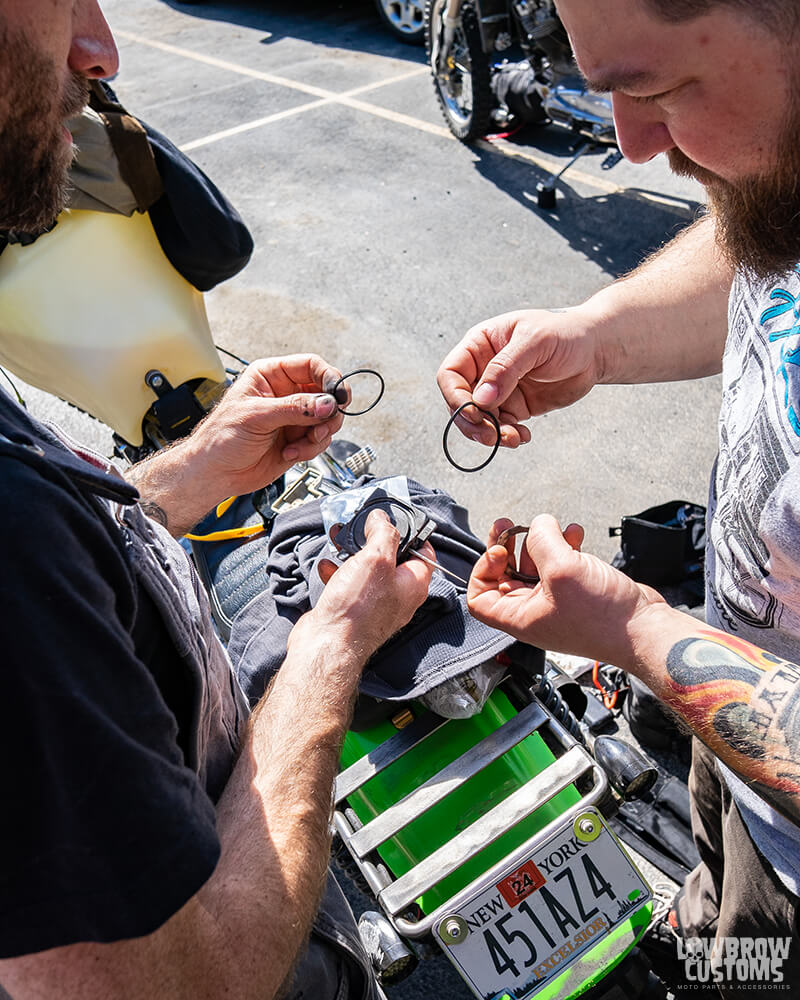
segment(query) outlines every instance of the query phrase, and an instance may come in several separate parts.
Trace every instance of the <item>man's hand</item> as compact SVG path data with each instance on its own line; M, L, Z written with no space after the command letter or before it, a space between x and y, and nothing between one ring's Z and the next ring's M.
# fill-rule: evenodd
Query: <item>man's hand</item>
M361 665L400 628L409 622L414 613L426 598L433 570L426 562L412 558L397 566L397 552L401 536L384 512L375 510L369 516L365 524L366 545L341 565L325 559L320 564L320 573L327 586L314 610L303 617L291 634L290 639L311 627L321 630L325 636L341 638L361 658ZM419 551L433 561L436 554L427 542Z
M341 373L317 355L294 355L255 361L241 374L226 393L221 402L198 427L191 440L196 459L205 463L206 473L212 480L220 483L221 497L251 492L274 480L296 462L311 459L324 450L343 421L335 399L323 390L341 377Z
M530 440L530 431L523 423L529 418L572 403L587 393L600 379L595 341L578 309L559 312L532 310L507 313L474 326L444 360L437 375L438 384L451 413L466 402L473 402L494 412L500 421L502 446L514 448ZM494 440L492 428L469 420L468 415L480 416L474 411L468 410L455 421L464 435L491 445Z
M237 379L214 410L198 426L188 438L131 469L127 477L138 488L144 500L160 508L170 532L177 537L190 529L216 504L227 497L252 492L275 480L295 462L311 459L323 451L344 420L333 397L323 389L342 377L339 371L316 355L298 355L254 361Z
M499 534L513 523L505 519L494 522L486 553L478 560L471 575L467 596L469 610L476 618L525 642L555 651L586 656L629 669L634 665L636 653L630 638L633 623L648 607L665 602L654 590L636 583L598 558L581 552L583 529L578 525L569 525L564 532L550 515L540 515L533 520L520 557L519 569L527 575L539 575L540 583L532 586L515 581L507 572L509 565L514 568L513 539L509 540L508 550L496 543Z

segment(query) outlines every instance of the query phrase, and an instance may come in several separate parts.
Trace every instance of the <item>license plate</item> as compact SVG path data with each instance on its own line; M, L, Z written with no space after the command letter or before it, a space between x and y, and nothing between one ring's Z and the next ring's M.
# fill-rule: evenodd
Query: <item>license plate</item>
M433 930L436 939L476 995L487 1000L505 996L520 998L533 996L651 898L651 891L597 811L587 810L493 883L480 889L467 901L438 921Z

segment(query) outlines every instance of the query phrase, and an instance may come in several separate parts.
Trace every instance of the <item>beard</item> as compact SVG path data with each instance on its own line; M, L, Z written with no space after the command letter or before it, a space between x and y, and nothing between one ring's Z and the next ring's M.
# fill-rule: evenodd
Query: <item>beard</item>
M800 100L792 109L777 146L776 164L770 171L730 182L695 163L678 149L671 149L667 154L671 169L678 175L696 179L705 187L708 197L709 209L715 223L717 242L724 256L735 268L747 272L758 281L786 275L800 263L800 149L795 138L800 121Z
M70 74L63 83L53 62L37 49L23 32L10 30L0 23L0 174L0 228L17 233L36 234L50 227L66 203L68 188L68 171L75 151L63 133L63 122L81 111L88 101L88 80L77 74Z

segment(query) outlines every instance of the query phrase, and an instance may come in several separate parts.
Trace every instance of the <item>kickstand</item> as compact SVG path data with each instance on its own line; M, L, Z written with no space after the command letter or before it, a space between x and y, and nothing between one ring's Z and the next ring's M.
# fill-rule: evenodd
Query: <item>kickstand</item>
M550 211L556 208L556 184L560 179L581 157L597 148L598 144L592 141L586 141L579 146L570 160L561 170L547 181L540 181L537 185L537 204L539 208Z

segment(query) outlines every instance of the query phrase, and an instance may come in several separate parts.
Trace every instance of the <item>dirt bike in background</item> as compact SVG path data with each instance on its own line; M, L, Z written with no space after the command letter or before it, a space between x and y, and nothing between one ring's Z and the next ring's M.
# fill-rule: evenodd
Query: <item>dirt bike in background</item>
M389 986L412 972L419 958L444 951L476 998L567 1000L593 988L592 1000L660 1000L666 993L636 946L651 918L653 893L606 822L624 800L643 794L656 776L651 764L625 743L610 736L593 736L582 721L587 697L538 650L517 644L490 664L494 685L475 698L475 676L459 688L460 705L472 698L475 710L446 713L441 690L401 703L362 698L344 742L333 817L339 863L367 890L375 907L362 915L359 929L380 981ZM34 385L58 395L104 421L114 430L117 455L135 461L187 433L226 389L227 374L212 341L201 295L169 265L147 216L71 210L30 246L11 245L0 256L0 363ZM210 556L205 541L192 542L222 637L228 637L231 611L224 597L227 568L245 551L248 577L262 587L269 538L282 513L324 497L344 497L375 455L367 448L354 466L352 448L336 452L334 444L321 457L294 467L280 484L210 512L211 522L243 512Z
M433 76L436 96L452 134L465 143L486 135L510 130L525 123L557 125L573 133L577 141L573 158L558 175L538 187L540 208L555 207L555 183L583 154L601 148L609 150L602 167L610 170L620 159L610 98L588 89L576 65L568 38L552 0L427 0L425 14L426 52Z

